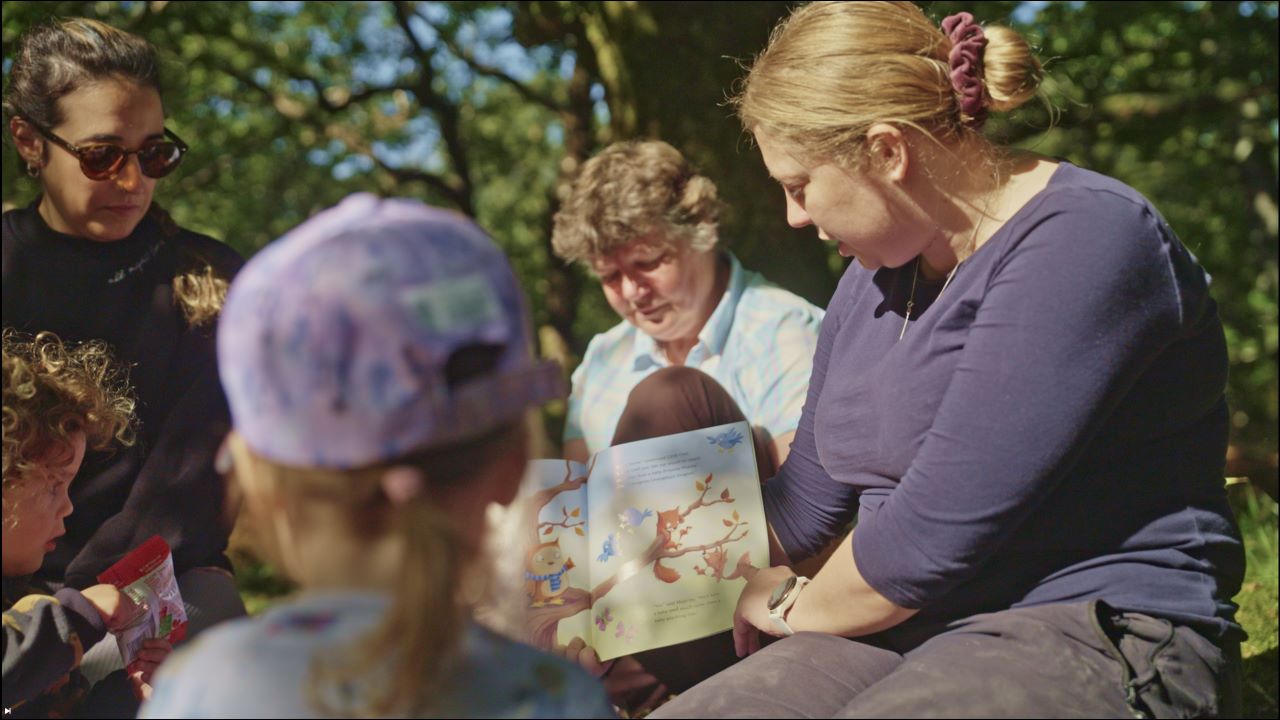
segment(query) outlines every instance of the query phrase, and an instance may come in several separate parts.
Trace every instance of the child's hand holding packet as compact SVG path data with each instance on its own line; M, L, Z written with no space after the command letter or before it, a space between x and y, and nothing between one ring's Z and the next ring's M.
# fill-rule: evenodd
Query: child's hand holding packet
M109 628L117 637L125 667L132 673L137 670L134 666L146 640L156 638L171 643L180 642L185 636L187 617L175 576L169 546L160 536L154 536L98 576L98 581L117 587L138 609L131 617L119 617L120 624Z

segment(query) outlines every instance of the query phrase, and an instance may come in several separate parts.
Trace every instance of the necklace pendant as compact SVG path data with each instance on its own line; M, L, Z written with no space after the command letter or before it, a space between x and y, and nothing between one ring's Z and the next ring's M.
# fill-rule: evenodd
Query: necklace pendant
M917 283L919 276L919 272L920 256L917 256L913 269L911 291L905 308L903 324L898 339L900 342L904 336L913 309Z

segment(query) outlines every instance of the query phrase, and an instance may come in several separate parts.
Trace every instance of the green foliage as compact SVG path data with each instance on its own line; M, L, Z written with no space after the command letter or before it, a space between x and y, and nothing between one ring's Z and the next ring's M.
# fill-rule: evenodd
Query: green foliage
M728 207L721 236L747 264L819 304L826 304L843 264L828 247L785 226L782 199L723 101L788 5L776 2L752 3L733 10L709 3L273 3L13 2L4 4L3 35L6 58L19 32L52 16L87 15L105 20L150 38L166 61L166 101L171 125L194 146L182 171L159 185L159 199L182 222L251 253L319 209L358 189L412 196L472 213L508 251L533 300L533 319L560 348L543 348L571 365L592 335L617 321L592 281L549 255L548 234L557 194L576 165L608 141L634 136L661 136L682 148L718 185ZM1011 23L1023 30L1047 63L1056 117L1039 105L989 123L994 139L1049 153L1118 177L1147 194L1212 273L1231 352L1232 458L1227 474L1275 477L1277 417L1277 3L1049 3L1037 9L1010 1L974 5L982 21ZM11 152L3 155L5 205L27 203L36 193ZM962 2L924 3L935 18L969 6Z
M1280 694L1280 676L1277 672L1277 654L1280 643L1280 620L1277 615L1280 599L1277 582L1280 541L1277 534L1277 502L1245 484L1232 487L1232 501L1245 543L1247 567L1245 580L1235 602L1240 606L1236 617L1250 637L1241 645L1244 662L1243 692L1247 717L1276 717L1278 710L1277 699Z
M1023 31L1039 47L1056 91L1051 98L1063 111L1056 127L1045 134L1033 131L1052 125L1048 112L1036 106L1011 121L993 123L993 133L1037 152L1065 157L1078 164L1121 179L1151 198L1169 223L1214 277L1214 292L1226 330L1232 365L1228 396L1232 411L1233 446L1229 474L1250 475L1260 481L1275 477L1277 418L1277 200L1277 4L1220 2L1049 3ZM940 15L959 3L935 3L934 12Z
M233 549L230 555L232 559L236 581L247 611L251 615L255 615L266 609L275 601L294 592L295 586L281 575L274 567L258 558L255 554L245 549L237 551Z
M592 280L550 256L548 234L559 191L578 164L606 143L635 136L660 137L682 149L717 183L728 208L721 237L752 269L824 306L844 265L831 248L786 226L782 198L723 100L789 4L541 2L353 2L347 3L7 2L2 6L6 78L14 40L30 24L54 16L92 16L145 36L159 48L166 65L165 100L170 126L193 145L182 170L159 185L158 199L186 226L211 234L248 255L310 215L356 190L411 196L473 214L507 251L531 298L543 352L572 365L592 335L617 322ZM994 117L987 127L994 139L1075 162L1123 180L1146 194L1211 273L1231 355L1232 450L1227 473L1274 484L1277 461L1277 3L1269 2L928 3L922 3L933 18L968 9L985 22L1010 24L1025 32L1048 66L1050 100L1061 116L1033 103L1010 118ZM1233 491L1249 558L1249 575L1237 601L1248 632L1246 695L1250 716L1276 716L1276 503L1238 486ZM254 604L288 591L267 565L237 557L241 586ZM2 154L4 206L28 203L37 192L11 151ZM552 438L563 410L551 411Z
M557 196L577 164L608 142L634 136L662 137L683 149L718 186L727 206L721 237L752 268L821 305L829 299L844 263L810 231L797 233L786 226L781 195L723 101L788 5L777 1L726 6L710 3L567 3L545 1L466 3L385 2L287 3L5 2L2 34L6 59L22 29L51 16L88 15L144 35L159 48L167 67L165 98L171 126L194 146L182 170L159 185L158 199L184 224L225 240L246 255L347 193L363 190L416 197L471 213L504 245L529 293L544 352L572 366L592 335L617 322L591 278L550 256L548 234ZM924 2L932 17L970 8L985 22L1010 24L1024 31L1047 64L1057 119L1037 104L988 125L995 139L1071 160L1128 182L1149 196L1212 274L1231 353L1232 454L1228 474L1275 477L1277 418L1277 3L984 3ZM2 156L5 206L29 202L37 190L9 151Z

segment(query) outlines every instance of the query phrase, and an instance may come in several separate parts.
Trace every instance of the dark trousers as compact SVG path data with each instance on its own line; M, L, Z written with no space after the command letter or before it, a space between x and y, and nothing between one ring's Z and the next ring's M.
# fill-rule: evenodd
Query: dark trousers
M1238 641L1222 649L1191 629L1142 614L1117 612L1099 600L1040 606L979 615L946 624L936 634L910 649L897 645L893 631L861 640L804 632L779 641L687 691L654 712L650 717L779 718L964 717L1019 718L1068 717L1234 717L1240 713L1240 658Z

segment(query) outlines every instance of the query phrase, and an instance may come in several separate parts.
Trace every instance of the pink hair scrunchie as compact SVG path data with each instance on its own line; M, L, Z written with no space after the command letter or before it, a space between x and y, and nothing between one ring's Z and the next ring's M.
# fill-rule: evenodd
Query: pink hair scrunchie
M953 43L949 56L952 86L960 97L960 108L962 113L971 117L971 125L976 129L980 129L984 123L987 115L984 103L983 68L983 52L988 42L982 29L968 11L945 17L941 24L941 29Z

